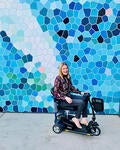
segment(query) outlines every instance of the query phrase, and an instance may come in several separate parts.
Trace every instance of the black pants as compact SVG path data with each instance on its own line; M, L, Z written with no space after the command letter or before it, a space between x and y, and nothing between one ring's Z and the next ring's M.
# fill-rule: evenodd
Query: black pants
M62 101L60 105L64 108L65 107L75 107L76 109L75 113L75 117L79 119L81 116L82 113L82 117L87 117L87 111L88 101L89 97L85 95L81 96L77 95L71 95L72 103L70 104L66 101Z

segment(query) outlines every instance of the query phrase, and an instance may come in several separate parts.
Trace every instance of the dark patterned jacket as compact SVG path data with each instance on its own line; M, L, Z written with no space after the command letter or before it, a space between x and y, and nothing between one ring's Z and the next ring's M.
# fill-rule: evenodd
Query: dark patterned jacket
M66 96L70 97L70 93L73 92L73 93L77 93L81 94L81 91L80 90L75 88L72 84L71 79L66 77L67 76L63 76L63 79L58 75L55 80L54 83L54 87L53 94L55 98L65 100L65 96Z

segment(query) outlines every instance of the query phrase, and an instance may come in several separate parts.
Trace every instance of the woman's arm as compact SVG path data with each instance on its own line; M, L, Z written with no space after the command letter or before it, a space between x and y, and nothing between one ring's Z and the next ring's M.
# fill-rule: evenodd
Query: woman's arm
M54 94L55 98L65 100L65 96L61 95L59 91L60 87L60 82L61 84L59 77L57 76L54 82L54 87L53 96Z

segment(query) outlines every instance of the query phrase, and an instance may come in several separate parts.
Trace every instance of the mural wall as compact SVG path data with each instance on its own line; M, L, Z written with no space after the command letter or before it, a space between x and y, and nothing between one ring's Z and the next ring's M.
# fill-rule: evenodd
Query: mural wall
M90 92L92 96L96 97L103 98L105 103L105 114L119 114L120 88L120 0L95 0L97 1L90 0L59 0L8 0L6 1L0 0L0 112L54 112L53 103L53 99L51 95L50 90L54 83L54 79L58 73L58 69L60 62L66 62L69 66L73 84L81 90Z

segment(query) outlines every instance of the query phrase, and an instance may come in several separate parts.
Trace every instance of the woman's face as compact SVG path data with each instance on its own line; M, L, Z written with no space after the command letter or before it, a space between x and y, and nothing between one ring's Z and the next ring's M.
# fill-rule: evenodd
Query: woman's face
M68 75L68 67L65 65L63 65L62 68L62 74L64 75Z

